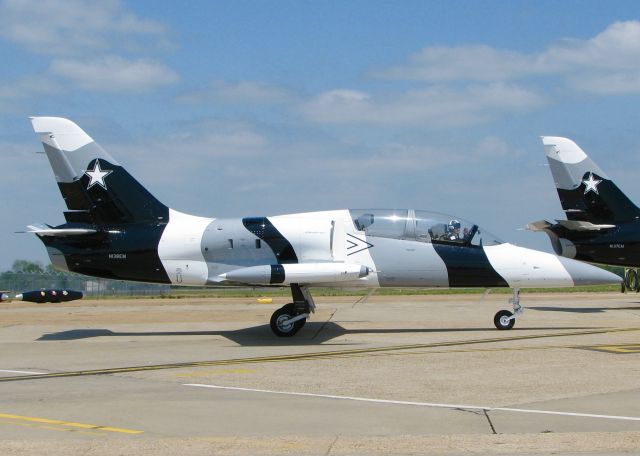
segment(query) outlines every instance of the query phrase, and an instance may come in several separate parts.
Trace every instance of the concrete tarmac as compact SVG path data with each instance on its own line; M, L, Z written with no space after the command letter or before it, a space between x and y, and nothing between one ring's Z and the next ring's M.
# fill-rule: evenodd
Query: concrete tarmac
M295 338L276 338L267 326L271 312L288 301L282 297L272 304L258 304L254 298L215 299L211 298L173 299L87 300L58 304L4 303L0 310L0 451L1 455L48 454L59 455L136 454L252 455L256 454L347 455L392 454L601 455L640 454L640 296L635 294L570 293L521 294L525 312L512 331L499 331L493 328L493 313L508 306L508 295L466 295L316 298L318 310Z

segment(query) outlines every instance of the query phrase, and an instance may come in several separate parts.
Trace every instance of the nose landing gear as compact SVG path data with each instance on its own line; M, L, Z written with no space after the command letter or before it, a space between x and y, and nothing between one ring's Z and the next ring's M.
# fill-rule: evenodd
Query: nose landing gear
M513 306L513 313L507 310L501 310L495 314L494 319L494 324L498 330L508 330L513 328L515 324L515 319L523 313L523 309L520 303L520 291L517 287L513 289L512 297L509 301Z

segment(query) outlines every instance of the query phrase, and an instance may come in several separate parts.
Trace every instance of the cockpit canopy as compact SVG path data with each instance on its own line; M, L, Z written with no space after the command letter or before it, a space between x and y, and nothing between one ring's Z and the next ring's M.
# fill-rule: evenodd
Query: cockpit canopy
M434 212L406 209L397 210L379 209L351 209L350 213L357 230L362 231L368 236L420 241L426 242L481 246L495 245L503 243L500 239L469 221L456 217Z

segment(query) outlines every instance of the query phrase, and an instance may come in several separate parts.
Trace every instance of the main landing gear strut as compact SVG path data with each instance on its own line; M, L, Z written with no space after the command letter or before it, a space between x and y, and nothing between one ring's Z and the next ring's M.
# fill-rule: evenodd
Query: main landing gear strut
M495 314L494 319L494 323L497 329L502 330L507 330L512 329L515 323L515 319L523 313L523 309L520 303L520 290L514 287L512 297L509 301L513 306L513 313L507 310L501 310Z
M311 313L315 312L315 304L309 291L308 287L297 284L291 284L291 289L293 302L285 305L273 313L270 322L270 326L275 335L282 337L289 337L293 336L303 327Z

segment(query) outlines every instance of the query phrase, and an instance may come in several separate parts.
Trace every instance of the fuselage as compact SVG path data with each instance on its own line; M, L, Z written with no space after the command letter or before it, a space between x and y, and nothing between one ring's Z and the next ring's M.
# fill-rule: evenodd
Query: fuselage
M55 266L78 273L115 279L197 286L236 284L285 285L295 282L311 286L376 287L544 287L571 286L582 283L611 283L611 276L596 277L599 270L575 261L502 242L475 225L463 221L464 232L454 236L447 232L452 217L431 212L408 210L343 209L265 217L229 218L204 218L169 210L168 219L154 224L145 223L108 226L94 234L79 236L41 236Z

